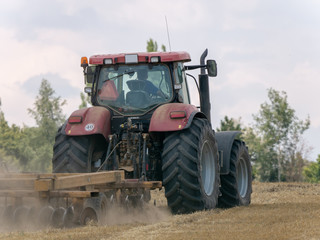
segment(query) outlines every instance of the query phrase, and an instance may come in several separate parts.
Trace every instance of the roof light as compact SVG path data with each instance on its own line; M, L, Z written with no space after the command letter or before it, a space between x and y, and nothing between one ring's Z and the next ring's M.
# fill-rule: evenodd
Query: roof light
M158 56L154 56L150 58L150 62L152 63L156 63L160 62L160 57Z
M170 118L173 119L185 118L186 116L186 112L184 111L174 111L170 112Z
M80 116L70 116L68 120L68 123L72 124L77 123L81 123L82 121L82 117Z
M88 65L88 61L87 57L81 57L81 67L87 67Z
M112 59L110 58L108 59L104 59L104 64L109 65L113 63Z
M134 54L129 54L131 55L125 55L125 63L127 64L134 63L138 63L138 55Z

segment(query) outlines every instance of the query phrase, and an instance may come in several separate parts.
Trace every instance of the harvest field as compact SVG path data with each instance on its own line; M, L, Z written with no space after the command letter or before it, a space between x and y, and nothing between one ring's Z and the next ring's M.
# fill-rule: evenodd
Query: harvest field
M261 183L253 182L252 204L248 207L238 207L230 209L218 209L185 215L171 215L166 206L166 201L163 195L163 190L154 192L152 197L158 202L156 207L150 204L145 211L135 210L128 212L117 209L111 209L103 227L91 225L69 229L48 229L23 231L19 230L9 232L1 228L0 239L8 239L12 240L25 239L75 239L79 240L86 239L200 239L226 239L230 240L237 239L320 239L320 185L301 183Z

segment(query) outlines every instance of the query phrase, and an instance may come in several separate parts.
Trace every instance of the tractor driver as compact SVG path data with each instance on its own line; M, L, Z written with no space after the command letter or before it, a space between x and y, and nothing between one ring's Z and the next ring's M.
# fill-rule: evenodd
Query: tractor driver
M141 69L137 71L137 74L138 80L144 81L145 83L144 89L142 90L146 91L149 95L150 94L154 96L158 96L156 95L162 96L161 92L152 82L147 79L148 77L148 73L147 69Z

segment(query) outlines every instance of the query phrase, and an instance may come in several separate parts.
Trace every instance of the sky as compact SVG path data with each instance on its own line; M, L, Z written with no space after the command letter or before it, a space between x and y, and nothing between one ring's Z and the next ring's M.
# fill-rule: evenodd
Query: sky
M267 89L272 88L287 93L290 106L294 109L299 119L305 119L310 115L311 125L303 136L306 144L313 149L309 155L309 160L315 160L320 152L319 138L320 134L320 112L317 106L318 93L320 89L320 0L235 0L231 1L213 0L156 0L152 1L144 0L92 0L88 1L78 0L1 0L0 17L0 29L1 85L0 89L1 107L7 121L11 124L34 126L35 122L26 109L32 108L39 89L41 80L45 78L49 81L57 96L68 101L63 110L67 117L81 104L80 95L84 88L83 75L80 65L80 57L98 54L136 52L146 51L146 43L151 38L157 41L158 45L166 45L168 51L185 51L190 53L192 60L191 64L198 64L200 56L205 49L209 50L208 59L216 59L218 66L218 77L210 79L211 118L213 127L216 128L225 115L237 119L241 117L241 121L245 126L253 123L252 115L258 113L261 104L268 101ZM190 83L193 104L198 105L199 103L194 85ZM169 45L165 17L167 20L170 39ZM199 75L198 71L192 71L193 75Z

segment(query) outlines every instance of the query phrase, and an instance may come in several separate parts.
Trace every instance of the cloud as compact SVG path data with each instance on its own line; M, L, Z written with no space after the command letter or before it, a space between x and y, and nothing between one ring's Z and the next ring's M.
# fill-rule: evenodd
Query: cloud
M21 89L27 94L33 97L34 97L39 94L38 93L41 82L44 79L48 80L52 88L58 96L60 96L63 98L69 98L77 96L79 96L80 92L78 88L73 87L66 79L61 78L58 74L47 73L45 74L39 75L32 77L27 80L21 85Z

